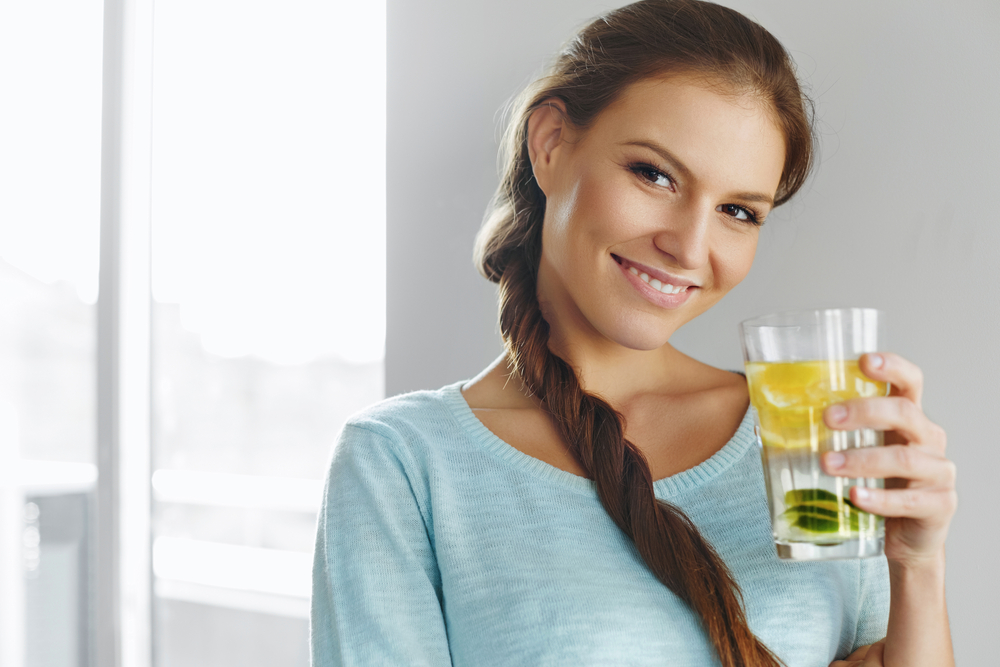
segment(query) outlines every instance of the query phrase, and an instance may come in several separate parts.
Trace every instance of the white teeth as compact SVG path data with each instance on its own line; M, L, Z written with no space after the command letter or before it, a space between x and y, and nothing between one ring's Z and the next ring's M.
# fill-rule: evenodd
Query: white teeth
M645 282L649 284L655 289L665 294L678 294L687 288L683 286L674 286L667 283L663 283L657 279L650 279L649 275L645 273L641 273L634 267L629 267L629 272L640 277Z

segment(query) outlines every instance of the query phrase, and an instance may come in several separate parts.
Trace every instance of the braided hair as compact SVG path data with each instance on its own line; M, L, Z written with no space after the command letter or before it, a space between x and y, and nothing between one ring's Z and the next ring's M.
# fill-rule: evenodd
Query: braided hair
M767 105L785 136L786 158L774 205L786 202L802 185L809 173L814 150L810 103L799 87L792 61L778 41L762 27L729 8L697 0L643 0L604 15L586 27L565 45L546 75L527 88L516 103L505 141L506 164L503 178L476 242L475 259L481 274L499 285L500 328L510 368L553 420L565 445L596 487L602 505L616 524L632 541L651 573L696 612L724 667L779 667L780 661L748 628L740 589L720 556L681 510L655 497L650 469L642 451L625 437L624 418L606 400L584 391L572 367L549 349L549 329L536 296L546 198L534 178L527 148L527 122L532 112L553 96L565 102L567 121L584 131L627 86L644 79L673 72L705 75L736 93L753 95Z

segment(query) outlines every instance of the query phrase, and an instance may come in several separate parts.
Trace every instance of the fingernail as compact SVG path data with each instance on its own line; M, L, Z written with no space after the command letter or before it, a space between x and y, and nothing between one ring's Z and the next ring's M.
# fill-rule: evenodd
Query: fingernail
M856 499L861 500L866 500L870 498L870 493L867 488L859 487L855 487L855 495Z
M872 368L877 369L881 368L884 363L884 359L882 355L878 354L869 354L869 363Z
M827 467L833 469L838 469L843 466L846 460L845 456L843 454L836 452L826 454L826 459Z
M829 419L833 422L838 423L844 421L847 416L847 409L841 405L835 405L828 408L827 414Z

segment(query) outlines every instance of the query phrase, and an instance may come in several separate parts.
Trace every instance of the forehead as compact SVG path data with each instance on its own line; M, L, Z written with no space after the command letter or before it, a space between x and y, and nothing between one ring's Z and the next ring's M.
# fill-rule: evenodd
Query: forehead
M690 76L675 76L642 80L627 87L619 98L603 111L587 131L585 141L592 139L610 148L631 142L651 142L663 146L695 175L725 177L734 187L764 189L773 193L777 188L784 164L785 137L775 121L773 110L758 97L747 94L730 93L723 84Z

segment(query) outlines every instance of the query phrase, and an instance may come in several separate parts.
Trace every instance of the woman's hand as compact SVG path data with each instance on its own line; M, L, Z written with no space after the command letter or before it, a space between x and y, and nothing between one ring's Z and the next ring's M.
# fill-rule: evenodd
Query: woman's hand
M882 658L884 646L884 642L878 642L871 645L861 647L843 660L838 660L831 663L829 667L883 667L884 665Z
M886 478L885 489L851 488L851 501L859 508L885 517L885 553L889 562L890 610L885 640L872 645L861 657L858 652L837 664L876 667L953 667L954 663L944 590L944 547L949 525L956 508L955 467L945 456L946 437L943 429L929 420L921 409L923 378L918 367L895 354L865 354L860 361L860 369L872 379L891 382L891 396L853 399L827 408L823 416L828 427L845 430L869 428L885 431L885 446L826 453L822 463L829 474L853 478Z
M893 353L865 354L860 359L860 369L872 379L892 383L889 397L859 398L828 407L823 416L829 428L841 430L868 428L885 431L885 447L867 448L827 453L822 460L827 474L852 478L886 478L885 489L851 488L851 500L858 508L885 517L885 555L890 562L906 566L917 566L938 560L943 564L944 545L950 522L957 505L954 464L945 457L946 435L943 429L928 419L920 407L924 376L917 366Z

